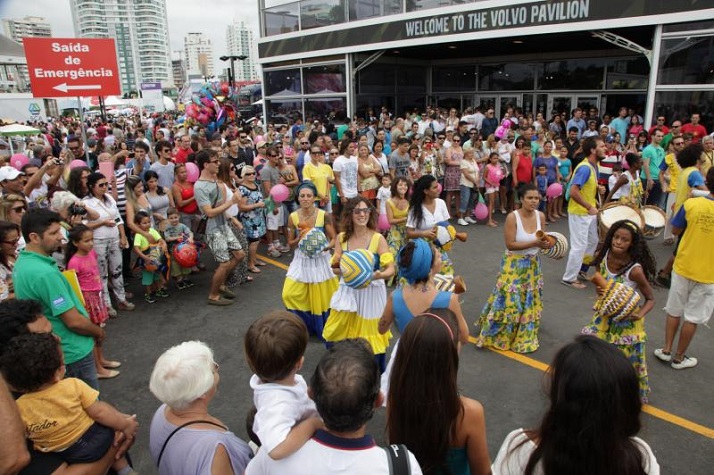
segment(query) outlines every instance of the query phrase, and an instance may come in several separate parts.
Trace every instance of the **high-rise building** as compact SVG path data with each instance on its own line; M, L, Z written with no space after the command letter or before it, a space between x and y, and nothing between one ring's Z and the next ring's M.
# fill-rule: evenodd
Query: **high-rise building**
M186 80L186 76L185 63L183 58L184 56L184 52L180 50L173 52L172 59L172 70L174 83L177 89L181 89L183 85Z
M124 93L137 90L142 82L161 82L164 89L174 87L170 56L166 0L71 0L71 5L74 28L77 37L94 38L113 38L116 44L122 90Z
M254 80L258 78L255 66L257 57L257 47L252 30L242 21L238 22L235 19L233 23L227 26L226 35L226 41L229 55L243 55L247 57L246 60L235 62L235 81L241 81Z
M43 17L25 16L24 18L18 19L2 19L5 34L18 43L22 43L22 39L25 37L51 37L51 25Z
M214 76L214 67L213 46L211 40L202 33L188 33L184 39L185 67L188 74L191 75L199 74L205 77Z

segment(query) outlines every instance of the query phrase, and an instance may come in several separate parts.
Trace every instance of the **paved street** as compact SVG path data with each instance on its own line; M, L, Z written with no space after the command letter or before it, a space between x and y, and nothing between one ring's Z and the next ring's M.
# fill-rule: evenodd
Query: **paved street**
M136 294L137 311L122 314L109 323L106 350L107 357L123 361L122 374L114 380L101 382L102 397L125 412L137 414L142 425L139 439L130 453L142 475L155 472L148 450L148 430L151 418L159 403L148 390L150 372L157 357L167 348L182 341L196 339L204 341L212 347L221 366L221 380L218 394L210 407L212 414L220 418L240 437L245 437L245 415L253 400L248 382L250 373L243 356L242 339L249 324L263 312L282 307L281 296L284 269L270 265L251 283L238 288L238 303L226 309L205 305L209 272L197 275L198 286L184 291L172 290L171 298L149 305L143 302L137 280L132 281L130 287ZM559 284L566 261L544 260L544 312L540 335L541 348L525 358L509 353L505 355L467 345L461 352L460 385L464 395L480 400L485 407L490 455L495 456L506 434L513 429L536 425L544 409L543 369L561 345L570 340L590 318L595 294L591 288L582 292ZM654 359L651 351L663 343L665 314L661 311L666 299L666 289L655 289L657 300L655 308L647 318L648 344L647 353L652 391L640 436L652 446L664 473L700 475L710 473L714 443L714 400L711 396L711 382L714 375L714 354L711 329L700 327L688 352L700 360L695 369L676 371ZM457 272L464 276L469 289L463 297L464 313L472 326L494 284L503 250L502 216L498 215L501 225L496 230L481 225L468 227L468 243L456 243L452 254ZM303 374L308 381L323 349L319 342L313 339L308 348ZM384 412L379 410L370 426L372 434L381 442L384 438ZM672 249L661 245L661 237L649 243L661 266ZM548 228L567 234L567 222L562 220ZM289 264L290 254L278 260L284 265Z

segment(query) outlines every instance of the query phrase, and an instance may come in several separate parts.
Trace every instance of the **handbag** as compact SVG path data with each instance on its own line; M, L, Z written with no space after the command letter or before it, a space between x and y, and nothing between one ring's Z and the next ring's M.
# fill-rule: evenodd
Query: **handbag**
M404 444L394 444L383 448L387 454L390 475L409 475L411 472L410 461L407 448Z
M206 232L208 216L203 215L199 221L196 227L196 232L195 234L204 236ZM218 196L220 196L220 190L216 181L216 188L217 192L216 199L210 204L213 209L217 204Z

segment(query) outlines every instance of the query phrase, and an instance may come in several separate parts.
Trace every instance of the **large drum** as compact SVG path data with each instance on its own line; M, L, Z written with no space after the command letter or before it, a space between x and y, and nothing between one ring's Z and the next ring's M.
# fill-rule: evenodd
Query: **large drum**
M645 222L644 217L641 211L631 205L618 202L612 202L604 206L598 213L598 227L600 239L604 239L611 226L618 221L627 219L632 221L637 224L640 229L644 231Z
M650 239L654 238L660 235L665 228L666 220L666 214L659 207L651 205L647 205L642 208L642 212L645 224L644 229L644 234L645 238Z

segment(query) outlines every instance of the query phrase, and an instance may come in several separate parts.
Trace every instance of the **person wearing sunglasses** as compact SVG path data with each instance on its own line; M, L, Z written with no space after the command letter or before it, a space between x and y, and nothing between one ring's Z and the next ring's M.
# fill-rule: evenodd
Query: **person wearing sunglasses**
M158 175L158 186L170 189L173 184L175 176L175 164L172 160L171 154L172 152L170 143L167 141L160 141L155 146L155 150L158 157L158 160L151 165L151 170ZM176 162L179 163L186 163L184 162Z
M17 224L5 221L0 221L0 301L2 301L14 298L14 289L12 281L12 272L17 256L17 246L20 240L20 228Z
M21 224L22 218L29 208L26 200L23 196L16 194L5 194L0 200L0 221L6 221L20 226ZM17 247L18 252L25 248L25 241L21 235Z

